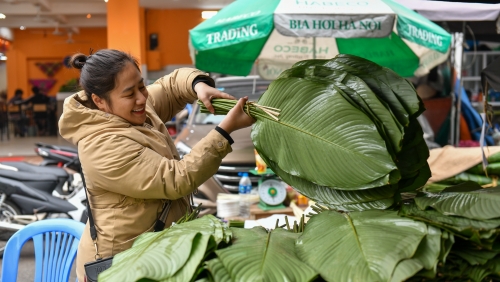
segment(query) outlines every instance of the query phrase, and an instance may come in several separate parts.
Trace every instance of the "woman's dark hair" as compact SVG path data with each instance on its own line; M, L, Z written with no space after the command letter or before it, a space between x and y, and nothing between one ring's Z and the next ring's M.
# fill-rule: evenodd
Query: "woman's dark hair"
M103 99L110 105L110 100L109 93L115 88L116 80L118 73L121 72L127 63L131 63L140 71L137 60L127 53L118 50L110 49L102 49L93 54L87 56L81 53L78 53L72 56L70 60L70 65L73 67L81 70L79 83L84 90L90 101L93 104L91 97L92 93Z
M21 89L16 89L14 94L15 96L20 95L24 94L23 93L23 90Z

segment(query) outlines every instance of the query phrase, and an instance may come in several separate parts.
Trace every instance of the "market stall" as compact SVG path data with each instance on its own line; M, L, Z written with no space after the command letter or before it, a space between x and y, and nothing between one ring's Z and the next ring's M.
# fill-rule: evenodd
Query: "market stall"
M456 87L454 83L454 90L452 96L452 105L451 114L452 116L450 129L451 145L457 145L459 141L460 131L460 120L462 109L462 90L464 83L469 84L475 84L474 90L478 91L481 87L477 87L480 82L479 72L496 57L500 55L499 53L483 54L476 54L477 46L471 46L464 42L465 36L473 40L472 44L480 40L494 42L500 42L499 27L500 4L493 4L479 3L472 1L454 2L419 0L395 0L399 3L417 12L428 19L439 24L449 31L453 33L453 46L451 59L455 70L455 77L458 82ZM478 66L482 69L473 71L470 77L463 77L464 64L474 68ZM469 60L465 60L465 56L463 51L464 45L474 52Z

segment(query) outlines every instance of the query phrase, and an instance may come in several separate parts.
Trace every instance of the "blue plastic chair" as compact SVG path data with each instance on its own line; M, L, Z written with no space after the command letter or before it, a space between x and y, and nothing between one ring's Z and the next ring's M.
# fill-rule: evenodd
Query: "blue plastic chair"
M68 281L73 262L77 251L79 242L85 226L83 223L70 219L57 218L38 221L30 224L18 231L8 240L4 251L1 282L12 282L17 280L18 266L21 249L28 240L33 239L35 252L35 281Z

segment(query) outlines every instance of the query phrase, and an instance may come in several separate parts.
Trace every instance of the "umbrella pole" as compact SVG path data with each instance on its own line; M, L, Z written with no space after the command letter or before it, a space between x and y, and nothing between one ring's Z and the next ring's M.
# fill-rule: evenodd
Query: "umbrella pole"
M456 75L455 79L459 81L458 89L455 89L452 96L452 104L455 108L455 116L452 116L452 122L451 145L457 146L459 142L460 132L461 103L463 82L462 79L462 72L463 50L463 33L454 33L454 45L455 49L454 56L454 67ZM456 83L454 83L455 88Z
M451 95L451 100L450 119L450 123L449 136L448 141L450 145L454 145L455 135L455 128L456 106L455 85L454 81L456 80L452 79L452 87L450 95ZM453 73L452 77L455 78L456 69L455 58L456 49L455 46L456 45L455 34L452 34L451 49L451 57L450 55L451 62L453 66Z
M456 37L460 40L459 41L457 45L459 53L459 66L458 70L459 70L457 78L460 79L458 96L457 103L457 109L456 140L456 145L458 146L460 138L460 126L461 108L462 94L463 82L462 78L463 58L463 51L464 43L463 45L465 34L466 23L464 20L463 24L462 33L461 33Z
M316 37L313 37L313 59L316 59Z

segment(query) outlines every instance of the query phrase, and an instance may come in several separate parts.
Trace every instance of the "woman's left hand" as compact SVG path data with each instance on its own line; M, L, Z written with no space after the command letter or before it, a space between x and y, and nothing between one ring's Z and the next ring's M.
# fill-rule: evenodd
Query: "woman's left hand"
M214 109L212 105L211 100L215 98L221 98L233 100L237 100L232 96L219 90L208 85L202 82L200 82L195 85L194 89L197 94L199 100L201 100L209 111L213 114L214 113Z

